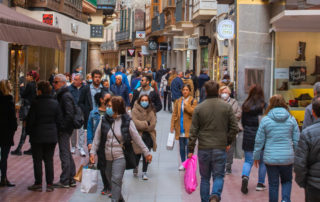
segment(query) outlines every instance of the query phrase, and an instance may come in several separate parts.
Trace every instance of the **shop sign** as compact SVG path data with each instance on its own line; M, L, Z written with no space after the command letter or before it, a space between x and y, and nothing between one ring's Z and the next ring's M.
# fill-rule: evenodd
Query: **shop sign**
M158 48L158 43L157 42L152 40L153 41L149 41L149 50L157 50Z
M287 68L275 68L275 79L289 79L289 69Z
M219 22L218 27L218 33L219 37L221 37L223 39L233 39L234 37L234 27L235 29L234 22L231 20L221 20L223 21Z
M42 22L50 25L53 25L53 14L43 14L43 17Z
M211 39L207 36L200 36L199 41L199 45L202 46L207 46L210 42L211 44Z
M141 46L142 51L141 54L144 55L149 55L150 54L148 50L147 46Z
M264 69L252 68L246 68L245 71L245 93L249 93L250 87L255 84L262 86L264 86Z
M289 81L292 82L297 82L306 81L306 67L304 66L290 66L289 69Z
M71 41L70 44L70 48L75 49L81 50L81 41Z
M128 49L128 56L133 57L135 56L135 49Z
M198 44L198 38L189 38L188 41L188 49L191 50L197 50Z
M159 50L168 50L168 43L164 42L160 42L162 43L159 43Z
M136 38L139 39L144 39L145 37L145 31L136 31Z
M177 36L173 38L173 45L172 49L175 50L182 50L186 49L186 38L184 37L179 37Z

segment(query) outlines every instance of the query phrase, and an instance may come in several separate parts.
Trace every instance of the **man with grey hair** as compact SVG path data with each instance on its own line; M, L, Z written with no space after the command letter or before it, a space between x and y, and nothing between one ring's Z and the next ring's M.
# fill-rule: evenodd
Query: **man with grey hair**
M130 107L129 90L126 85L122 82L123 80L123 79L122 75L119 74L115 76L116 79L115 84L111 85L110 89L113 94L117 96L121 96L124 100L128 109L130 108Z
M59 152L61 163L62 172L60 176L60 181L52 186L56 188L64 188L75 187L77 182L72 178L76 175L75 164L72 155L70 151L70 137L74 128L73 125L73 120L75 112L75 101L66 84L67 82L66 76L62 74L57 74L54 78L53 85L56 92L56 97L60 105L63 116L63 125L60 131L58 136Z
M117 66L116 68L116 72L115 74L111 76L110 81L110 86L111 86L116 83L116 77L117 75L121 75L122 77L122 83L124 83L126 85L129 92L130 94L131 92L131 90L128 79L125 73L122 72L123 68L124 70L123 66Z
M305 111L305 115L303 123L303 127L302 128L304 129L311 125L312 125L315 120L315 119L312 113L312 104L310 104L306 107ZM318 82L314 84L314 97L319 97L320 95L320 82Z
M86 153L83 147L85 143L85 136L83 127L79 129L74 129L72 133L71 140L71 145L72 145L71 149L71 153L74 154L76 150L77 138L78 140L78 148L81 156L84 157L86 156ZM73 79L72 84L68 87L70 92L73 96L75 103L77 103L79 102L80 92L82 90L83 86L83 77L81 73L77 73L73 75Z

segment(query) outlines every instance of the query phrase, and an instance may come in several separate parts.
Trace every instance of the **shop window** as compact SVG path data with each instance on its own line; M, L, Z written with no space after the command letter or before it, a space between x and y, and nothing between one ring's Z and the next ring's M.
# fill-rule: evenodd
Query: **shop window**
M205 48L201 48L201 67L203 70L203 68L207 69L208 67L208 47L203 47Z

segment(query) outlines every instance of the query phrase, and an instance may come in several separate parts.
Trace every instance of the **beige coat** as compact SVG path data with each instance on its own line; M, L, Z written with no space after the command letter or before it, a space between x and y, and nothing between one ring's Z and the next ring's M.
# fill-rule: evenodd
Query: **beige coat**
M151 107L149 107L146 109L145 109L136 101L132 110L131 117L132 115L132 119L141 137L144 131L149 133L150 134L153 141L153 151L156 151L157 147L156 138L156 128L155 130L157 119L156 115L154 111ZM138 147L134 144L133 144L136 154L137 152L139 153ZM148 125L148 123L149 121L150 125Z
M184 106L183 121L183 125L185 132L185 137L189 138L189 131L191 126L192 120L192 115L194 110L197 105L197 100L190 96L187 102ZM172 115L171 124L171 128L174 128L175 132L175 136L176 140L178 140L180 136L180 125L181 109L181 105L183 97L181 97L174 103L174 107Z
M241 123L241 120L242 110L238 103L235 99L231 98L230 97L229 101L226 102L229 103L232 107L233 111L238 122L239 131L243 131L243 127Z

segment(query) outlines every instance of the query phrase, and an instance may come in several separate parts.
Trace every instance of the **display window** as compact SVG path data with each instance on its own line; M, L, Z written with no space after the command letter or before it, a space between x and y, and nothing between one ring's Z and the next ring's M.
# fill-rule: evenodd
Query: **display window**
M313 85L320 80L320 33L314 32L277 32L275 35L275 53L274 76L274 84L273 93L283 95L289 106L291 114L295 117L299 125L302 126L304 118L305 107L311 103L314 95L313 90Z

